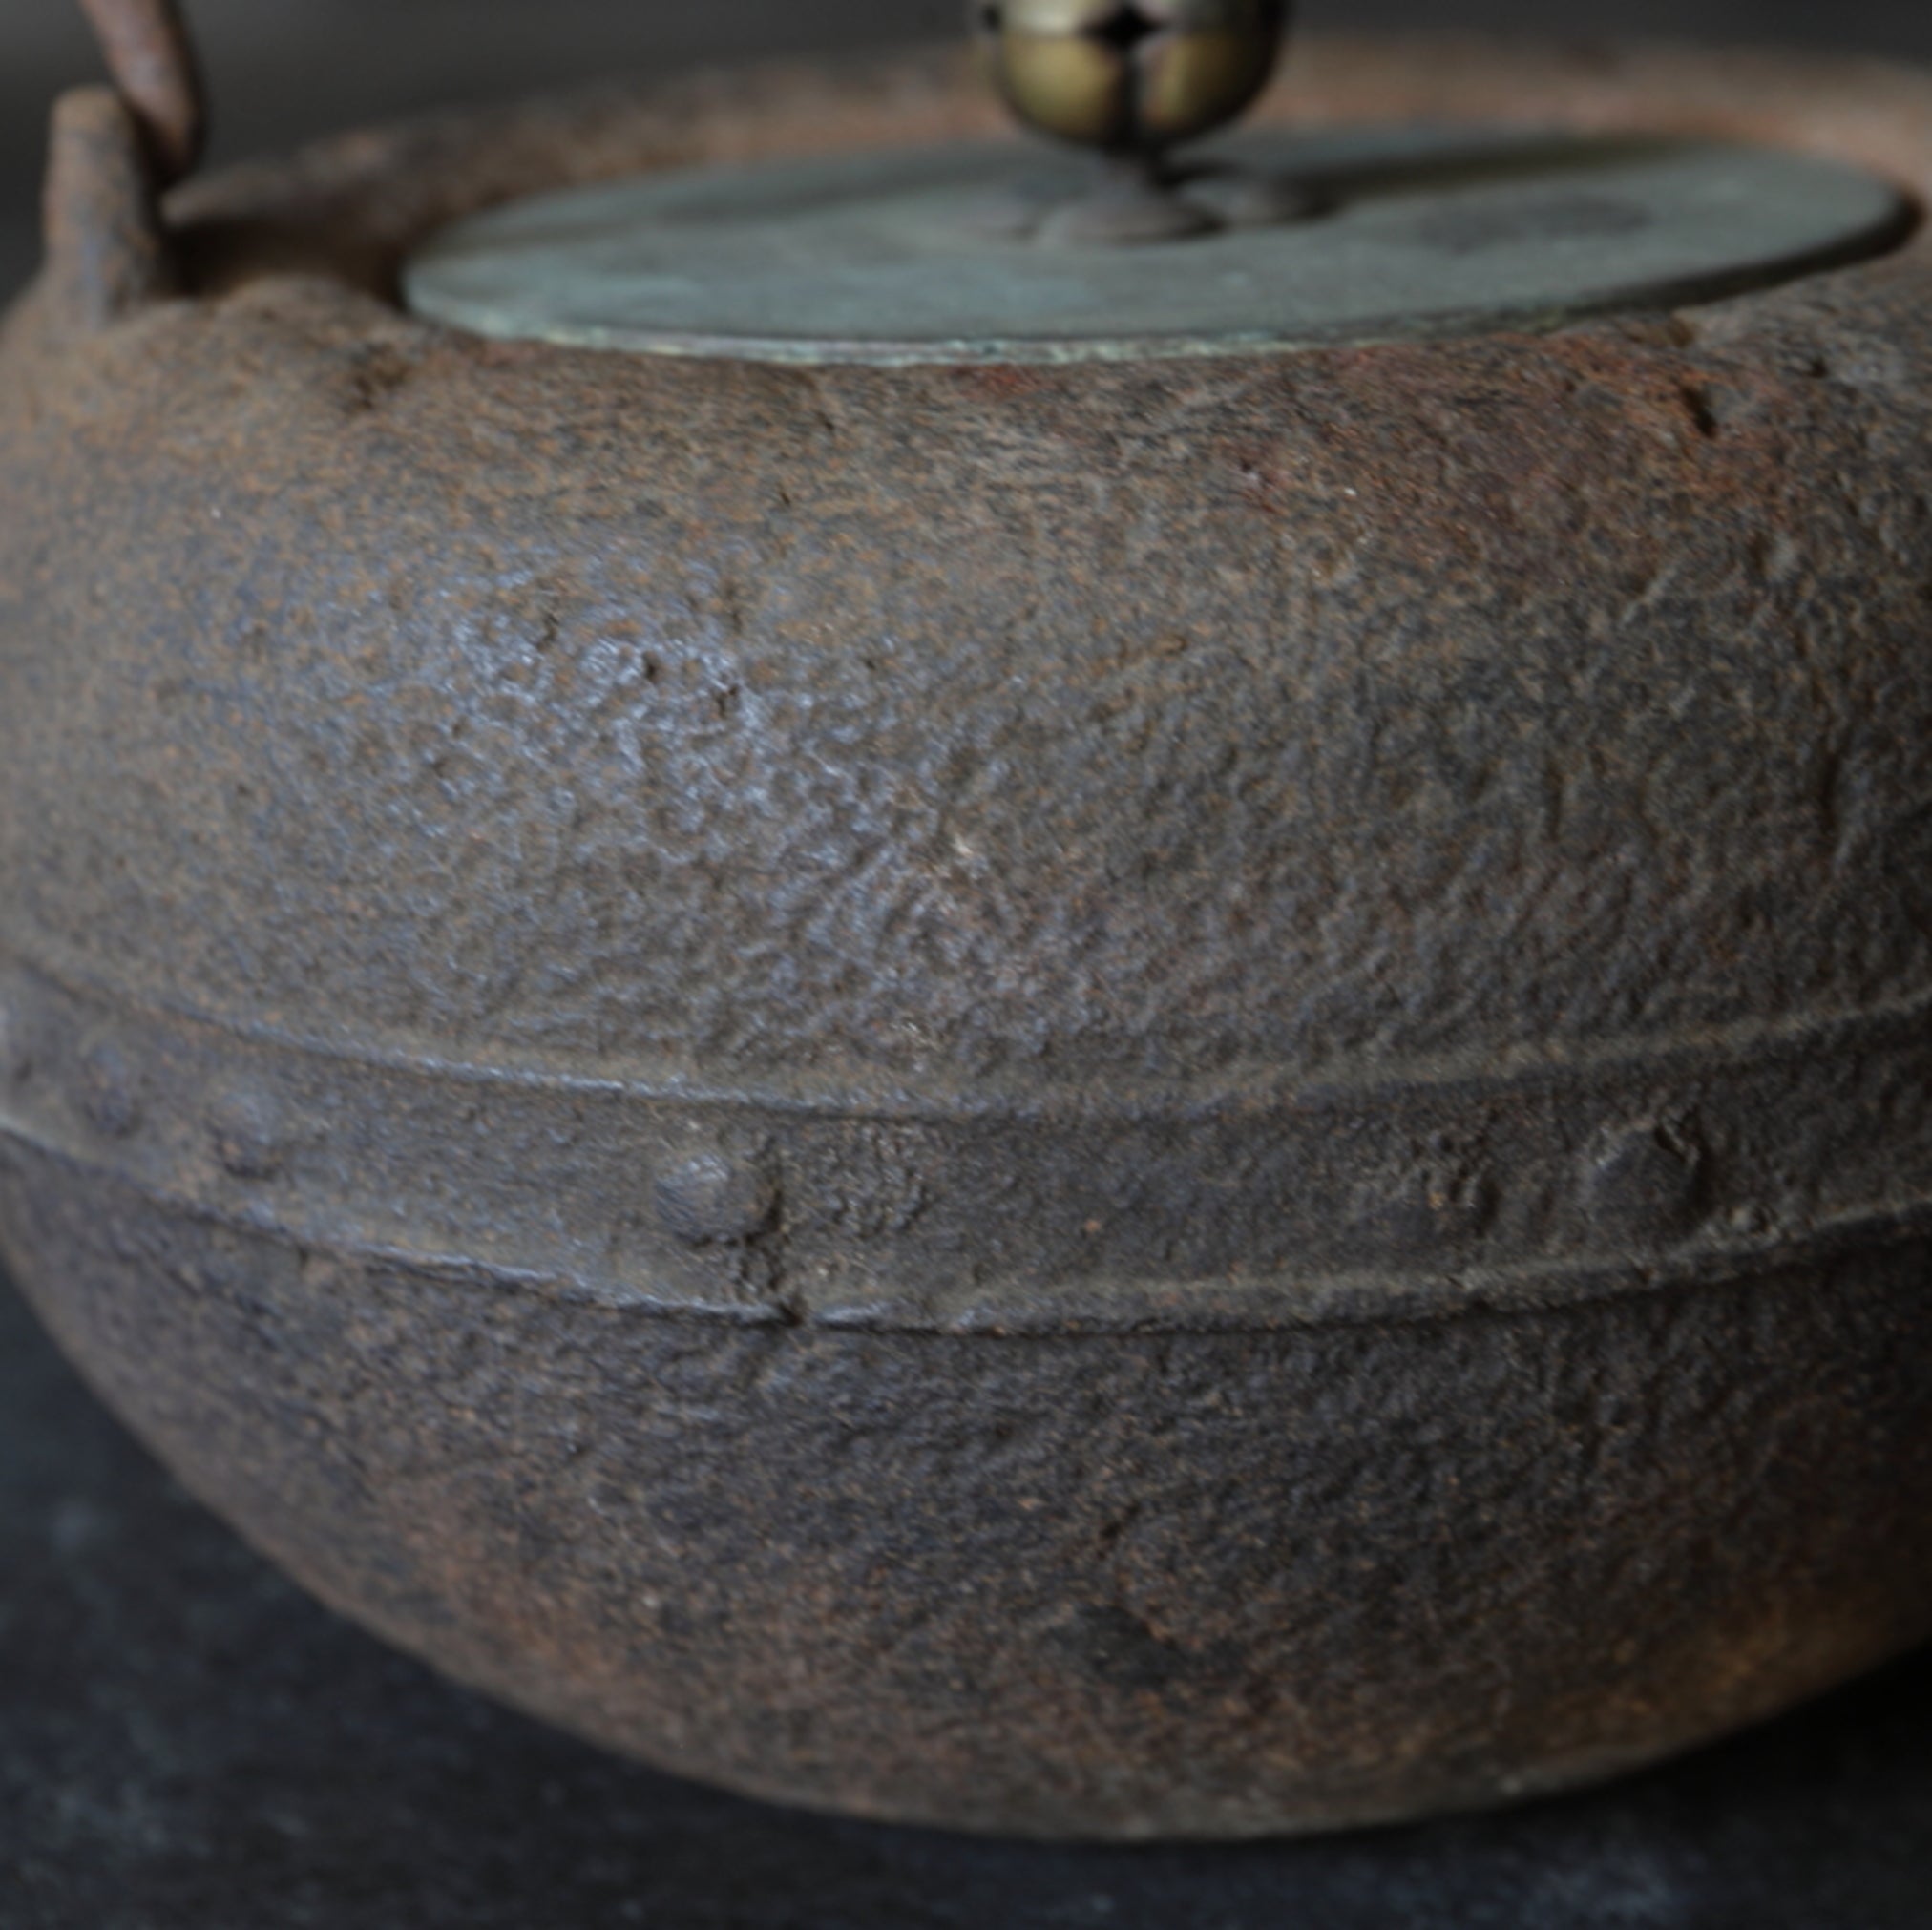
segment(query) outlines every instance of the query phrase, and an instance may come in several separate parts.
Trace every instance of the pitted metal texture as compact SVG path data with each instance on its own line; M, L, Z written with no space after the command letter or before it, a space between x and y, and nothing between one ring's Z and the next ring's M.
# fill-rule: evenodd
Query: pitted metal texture
M116 1176L168 1209L319 1248L514 1280L567 1299L744 1319L936 1331L1188 1331L1435 1316L1698 1285L1919 1236L1932 1221L1932 1025L1922 1005L1790 1036L1757 1033L1636 1056L1528 1062L1482 1076L1440 1067L1362 1083L1166 1095L1062 1095L1049 1103L809 1088L752 1093L551 1074L536 1066L440 1063L336 1051L284 1034L128 1009L112 996L16 967L0 973L10 1068L0 1068L0 1132Z
M656 1762L787 1800L969 1828L1126 1837L1310 1829L1515 1797L1643 1762L1782 1707L1924 1635L1932 1563L1926 1227L1932 1074L1932 253L1927 243L1736 300L1531 334L1071 368L773 368L481 341L404 315L395 276L425 236L494 201L647 169L982 136L995 115L953 61L907 61L458 116L188 184L156 203L126 103L90 94L62 113L50 268L0 336L0 1252L93 1380L190 1483L326 1598L467 1680ZM1789 145L1932 192L1932 80L1856 63L1312 43L1263 117L1568 127Z

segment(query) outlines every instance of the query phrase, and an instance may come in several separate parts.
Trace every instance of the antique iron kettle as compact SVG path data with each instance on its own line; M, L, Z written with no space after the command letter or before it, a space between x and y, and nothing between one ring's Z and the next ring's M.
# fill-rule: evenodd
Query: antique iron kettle
M1932 80L1896 68L1733 53L1569 53L1451 39L1312 43L1265 95L1240 169L1189 174L1120 104L1065 127L1117 152L1102 191L946 144L992 140L999 109L951 55L766 73L443 118L192 181L200 94L161 0L93 0L119 87L71 94L55 114L46 268L0 340L0 1253L91 1382L205 1500L326 1600L466 1682L670 1768L785 1800L973 1829L1124 1837L1312 1829L1495 1801L1602 1776L1772 1713L1932 1631L1932 258L1915 214L1932 180ZM1040 28L1103 79L1207 16L1099 10ZM1060 95L1029 94L1031 18L988 17L1001 85L1049 124ZM778 292L755 280L788 220L807 224ZM1261 81L1218 54L1216 116Z

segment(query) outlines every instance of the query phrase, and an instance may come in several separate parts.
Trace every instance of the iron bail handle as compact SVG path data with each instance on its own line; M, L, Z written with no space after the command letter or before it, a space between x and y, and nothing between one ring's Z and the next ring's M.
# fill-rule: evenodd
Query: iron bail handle
M116 89L137 121L158 190L185 177L200 160L205 135L205 96L189 32L177 0L80 0Z

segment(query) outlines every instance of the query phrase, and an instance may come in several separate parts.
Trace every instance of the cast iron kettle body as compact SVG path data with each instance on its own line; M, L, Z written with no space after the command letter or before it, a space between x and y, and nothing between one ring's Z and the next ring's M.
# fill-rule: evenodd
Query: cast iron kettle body
M662 1766L788 1801L979 1830L1124 1837L1304 1830L1488 1802L1592 1778L1762 1717L1932 1630L1932 255L1923 241L1766 293L1537 334L1080 367L783 368L480 341L409 318L391 295L401 253L441 221L515 192L676 162L977 134L994 116L956 61L923 58L454 117L177 187L189 95L165 61L60 109L45 272L0 337L0 1252L92 1382L197 1491L322 1597L461 1679ZM1932 186L1932 83L1863 65L1408 42L1312 44L1263 115L1716 131L1812 148Z

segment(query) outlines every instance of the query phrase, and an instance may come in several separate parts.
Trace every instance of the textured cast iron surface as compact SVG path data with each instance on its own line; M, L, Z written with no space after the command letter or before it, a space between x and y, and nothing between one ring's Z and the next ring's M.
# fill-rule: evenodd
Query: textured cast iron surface
M1208 1334L1012 1339L723 1326L571 1307L506 1286L298 1250L263 1235L191 1224L91 1173L15 1150L0 1206L26 1289L110 1398L203 1493L322 1594L463 1678L684 1773L863 1814L1036 1834L1222 1835L1372 1819L1530 1793L1634 1763L1762 1714L1923 1632L1932 1467L1922 1408L1932 1359L1920 1244L1850 1267L1784 1270L1683 1297L1652 1293L1510 1317Z
M0 1735L0 1877L13 1930L325 1930L370 1919L428 1930L1280 1930L1285 1920L1357 1930L1705 1930L1736 1924L1758 1930L1922 1930L1932 1891L1932 1652L1735 1742L1587 1795L1414 1828L1286 1844L1114 1850L979 1842L765 1809L620 1763L452 1689L304 1602L198 1509L86 1398L9 1290L0 1286L0 1616L6 1619L10 1698Z
M452 121L184 190L167 251L198 297L55 264L0 342L0 805L5 1253L74 1355L193 1483L323 1594L468 1679L663 1763L797 1800L1001 1830L1243 1833L1491 1799L1633 1762L1774 1709L1922 1634L1932 1557L1924 1208L1931 1199L1932 714L1924 247L1730 304L1529 337L1081 369L778 370L472 341L403 317L386 298L409 247L495 198L658 164L976 135L989 113L944 64ZM1275 111L1509 119L1790 142L1923 186L1932 88L1911 74L1689 56L1577 60L1455 47L1316 49ZM88 205L81 148L55 205Z
M80 0L116 83L135 115L158 178L169 184L188 173L199 159L204 137L205 112L201 83L177 0Z

